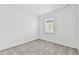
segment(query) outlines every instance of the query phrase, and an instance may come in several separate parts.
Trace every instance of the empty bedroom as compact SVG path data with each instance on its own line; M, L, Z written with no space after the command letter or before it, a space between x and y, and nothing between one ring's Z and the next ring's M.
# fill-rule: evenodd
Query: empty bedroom
M78 55L79 53L79 23L78 18L79 20L79 5L77 4L0 4L0 55Z

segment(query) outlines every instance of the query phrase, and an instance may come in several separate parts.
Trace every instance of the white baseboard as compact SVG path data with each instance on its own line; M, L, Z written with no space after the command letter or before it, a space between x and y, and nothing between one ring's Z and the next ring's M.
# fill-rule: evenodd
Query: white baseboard
M37 39L38 38L33 38L35 39L30 39L25 41L21 41L16 43L15 42L7 46L1 47L0 50L4 50L10 48L18 46L26 43Z

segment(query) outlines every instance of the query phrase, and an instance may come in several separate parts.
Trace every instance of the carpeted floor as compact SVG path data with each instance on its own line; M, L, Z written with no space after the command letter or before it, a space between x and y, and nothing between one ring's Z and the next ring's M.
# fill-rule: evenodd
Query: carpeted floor
M0 55L77 55L77 49L72 48L64 46L57 44L51 42L38 39L39 40L35 40L21 45L14 47L4 50L0 51Z

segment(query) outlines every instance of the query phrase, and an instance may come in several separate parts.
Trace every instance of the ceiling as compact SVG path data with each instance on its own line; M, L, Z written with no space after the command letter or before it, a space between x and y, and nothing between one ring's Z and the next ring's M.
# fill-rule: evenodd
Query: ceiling
M42 15L50 12L56 10L60 8L62 8L68 5L66 4L19 4L15 6L18 7L27 11L36 15Z

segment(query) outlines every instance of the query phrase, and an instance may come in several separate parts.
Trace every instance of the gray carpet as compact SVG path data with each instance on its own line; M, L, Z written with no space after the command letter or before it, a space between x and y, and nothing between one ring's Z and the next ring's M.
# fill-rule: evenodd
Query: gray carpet
M0 51L0 55L77 55L77 49L72 48L61 45L57 44L51 42L38 39L39 40L35 40L21 45L14 47L4 50Z

